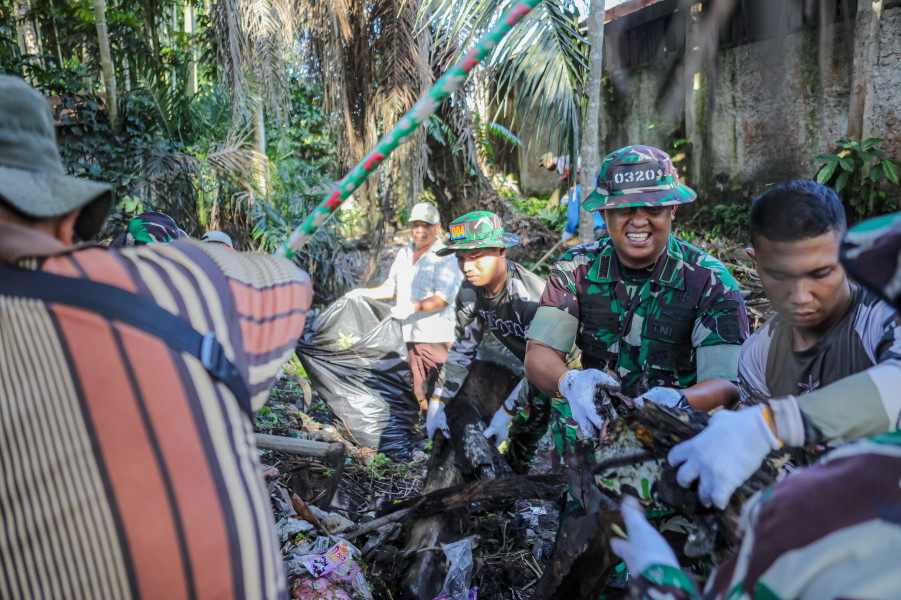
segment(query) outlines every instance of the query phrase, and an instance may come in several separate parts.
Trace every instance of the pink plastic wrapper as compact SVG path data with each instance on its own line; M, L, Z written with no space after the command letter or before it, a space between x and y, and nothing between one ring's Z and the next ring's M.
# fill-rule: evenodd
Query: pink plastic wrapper
M351 552L346 542L341 542L331 547L325 554L303 562L307 569L313 577L319 578L335 569L346 561L351 556Z

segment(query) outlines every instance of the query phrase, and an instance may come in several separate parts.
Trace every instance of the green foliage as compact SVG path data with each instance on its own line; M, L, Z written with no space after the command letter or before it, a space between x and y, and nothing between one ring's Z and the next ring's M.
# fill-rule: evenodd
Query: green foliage
M283 367L284 372L289 375L301 377L308 380L310 380L304 368L298 359L296 354L292 353L288 360Z
M724 237L742 242L747 241L748 235L747 231L749 204L742 202L730 204L719 204L712 207L708 206L700 206L692 217L692 223L705 232L704 236L708 241L718 238ZM693 243L697 240L696 233L682 230L681 236L686 242Z
M270 189L263 202L256 204L250 215L253 225L253 237L265 251L274 251L322 200L335 184L331 174L335 167L335 140L331 127L330 117L322 110L323 98L321 88L309 85L297 78L291 78L291 102L286 126L277 130L270 138ZM361 216L360 209L347 213L343 210L335 214L329 222L320 228L308 243L295 257L295 262L308 271L316 284L316 293L326 297L338 297L354 284L347 269L342 269L338 256L354 250L341 233L352 233Z
M261 429L270 429L278 426L282 421L281 415L267 406L263 406L256 414L254 417L254 421L256 426Z
M366 462L365 472L370 478L378 480L384 480L388 473L389 468L392 460L382 453L380 452L371 456Z
M880 138L869 138L861 142L850 139L837 140L836 145L842 149L835 153L824 153L816 157L817 163L824 163L817 174L816 179L819 183L833 187L848 207L860 218L893 211L897 209L892 203L885 201L885 192L880 189L880 183L883 178L895 185L899 185L899 173L901 162L886 159L884 151L877 147L887 140Z
M504 126L494 122L482 122L477 113L473 113L473 122L474 136L478 155L481 161L490 168L496 167L496 146L503 145L521 147L522 143L519 138Z
M492 185L502 199L510 204L523 216L538 217L550 230L562 232L566 222L566 208L550 202L548 198L542 198L531 196L527 198L521 195L518 184L512 174L504 175L497 173L490 180Z

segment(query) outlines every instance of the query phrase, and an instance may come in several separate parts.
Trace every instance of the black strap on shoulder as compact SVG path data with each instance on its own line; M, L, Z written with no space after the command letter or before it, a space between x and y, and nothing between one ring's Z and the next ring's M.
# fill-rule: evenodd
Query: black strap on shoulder
M211 375L222 382L236 397L242 410L252 419L249 390L237 369L226 357L224 349L212 331L204 335L195 330L186 320L160 307L152 300L117 287L90 280L65 277L39 271L16 268L0 263L0 294L36 299L78 307L99 314L108 319L121 322L139 329L164 341L175 350L185 352L197 358Z

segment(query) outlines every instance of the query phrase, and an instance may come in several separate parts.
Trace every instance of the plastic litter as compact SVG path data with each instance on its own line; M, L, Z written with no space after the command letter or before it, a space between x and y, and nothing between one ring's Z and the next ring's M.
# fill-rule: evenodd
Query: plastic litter
M343 297L336 301L311 322L296 348L297 355L317 391L339 420L347 438L362 446L371 447L399 459L407 460L412 456L415 428L419 421L420 408L412 392L408 359L399 321L390 317L390 305L364 297Z
M313 577L319 578L337 568L345 562L352 554L345 541L334 545L326 553L322 554L315 558L305 561L304 565Z
M465 538L457 542L442 545L442 549L450 563L449 569L439 596L434 600L475 600L478 588L476 587L470 588L470 582L473 568L472 547L470 538Z

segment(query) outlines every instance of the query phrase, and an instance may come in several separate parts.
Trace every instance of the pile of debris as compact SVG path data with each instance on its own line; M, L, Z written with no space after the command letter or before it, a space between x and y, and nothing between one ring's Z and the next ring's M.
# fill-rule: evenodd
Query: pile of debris
M308 410L303 411L303 388L291 380L281 380L256 418L257 435L291 589L294 598L378 599L427 598L528 598L544 569L556 532L556 501L565 482L560 474L494 478L488 473L507 474L505 463L481 435L481 428L470 428L471 437L462 433L456 445L442 440L434 445L427 465L425 452L417 451L409 462L400 462L340 437L332 415L314 390ZM473 467L484 476L476 480L461 477L454 446L470 448L469 472L474 476ZM536 472L550 471L550 438L540 448ZM468 417L482 419L472 411Z

